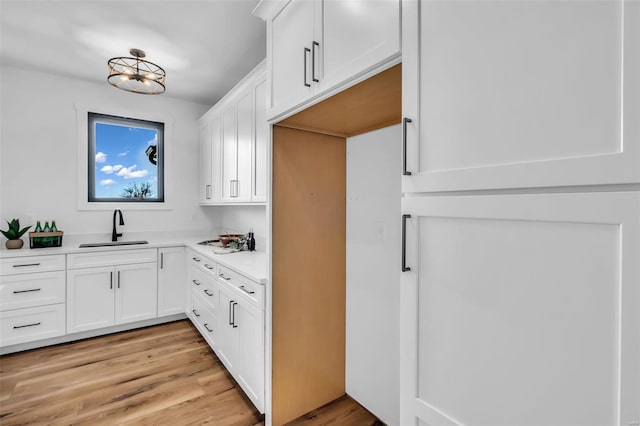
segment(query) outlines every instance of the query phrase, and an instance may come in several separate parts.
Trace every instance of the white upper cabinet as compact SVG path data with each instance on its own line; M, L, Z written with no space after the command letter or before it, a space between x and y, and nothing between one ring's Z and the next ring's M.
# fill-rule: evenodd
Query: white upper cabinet
M217 104L200 119L201 138L200 179L200 204L211 205L234 203L264 203L266 199L267 160L266 153L268 138L268 124L266 120L266 82L265 67L264 62L259 65L235 87Z
M271 79L272 93L269 108L269 116L274 116L276 111L281 111L291 106L298 104L313 95L310 72L311 60L311 45L314 35L314 2L301 0L293 0L279 13L268 22L269 42L268 48L271 56Z
M201 121L199 129L199 184L198 191L200 204L207 204L211 199L212 184L211 180L212 176L211 165L211 151L212 147L211 142L211 123L208 121Z
M270 76L270 92L267 117L271 119L291 110L317 95L325 94L355 79L400 55L400 2L396 0L292 0L278 10L268 10L267 1L253 12L267 21L267 46Z
M635 1L541 1L456 2L404 0L403 5L403 113L406 129L406 171L411 174L403 177L403 192L418 192L630 183L640 182L640 3Z
M263 78L260 83L255 86L254 90L255 108L254 112L255 116L255 143L253 146L252 161L252 190L251 199L255 202L266 202L268 167L268 159L267 154L269 137L268 136L269 127L266 116L266 94L267 86L266 79Z
M199 179L199 200L200 204L212 204L220 201L221 197L221 185L220 168L212 166L219 163L220 159L220 144L221 134L220 117L214 116L209 119L201 119L200 124L199 163L200 170Z

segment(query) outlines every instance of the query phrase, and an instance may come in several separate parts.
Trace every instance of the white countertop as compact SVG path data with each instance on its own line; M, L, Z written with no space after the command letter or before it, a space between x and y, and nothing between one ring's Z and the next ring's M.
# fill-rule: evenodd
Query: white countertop
M88 243L109 242L111 236L99 235L64 235L61 247L29 249L28 237L23 238L25 243L22 249L6 250L3 243L0 249L0 259L31 256L111 251L133 250L138 249L184 246L210 258L217 263L221 264L263 285L267 282L267 260L266 253L259 249L253 252L245 251L223 254L214 254L214 247L199 245L198 242L206 240L214 239L218 236L171 235L171 233L130 233L118 241L131 241L146 240L150 244L111 246L80 248L80 244Z

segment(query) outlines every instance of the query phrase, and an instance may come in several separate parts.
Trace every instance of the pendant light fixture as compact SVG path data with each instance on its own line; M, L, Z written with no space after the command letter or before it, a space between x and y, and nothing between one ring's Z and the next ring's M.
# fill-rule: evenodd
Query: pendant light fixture
M165 81L166 73L163 68L153 63L143 59L146 56L144 51L133 48L129 50L132 57L117 57L111 58L108 62L109 74L107 79L110 84L120 89L135 93L146 94L160 94L165 92Z

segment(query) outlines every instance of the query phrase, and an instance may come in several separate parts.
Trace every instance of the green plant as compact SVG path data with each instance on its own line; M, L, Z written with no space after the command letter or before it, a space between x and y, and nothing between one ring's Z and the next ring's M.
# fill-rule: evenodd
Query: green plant
M240 237L230 241L227 245L227 247L236 250L242 250L246 242L246 237Z
M151 189L151 184L147 182L143 182L138 185L135 181L128 187L124 188L121 197L125 198L144 199L152 196L153 192Z
M5 230L0 230L0 231L7 239L12 240L20 239L28 230L32 226L28 226L20 230L20 224L18 219L14 218L11 222L7 221L8 226L9 224L8 230L4 231Z

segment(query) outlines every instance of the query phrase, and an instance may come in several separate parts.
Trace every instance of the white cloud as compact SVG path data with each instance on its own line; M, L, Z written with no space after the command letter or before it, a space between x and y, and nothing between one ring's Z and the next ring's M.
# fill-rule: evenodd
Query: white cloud
M129 152L129 150L116 154L120 157L126 156Z
M118 171L117 175L126 179L139 178L147 176L150 173L146 170L134 170L137 166L138 165L134 165L132 166L123 168Z
M95 156L95 162L98 163L103 163L105 162L107 158L107 154L106 154L102 152L98 152Z
M100 169L100 171L108 174L119 171L119 170L123 169L123 166L121 165L113 165L115 166L106 165Z
M112 179L105 179L100 181L100 185L105 186L111 185L116 183L116 181Z
M153 145L157 145L157 131L156 134L155 134L153 139L149 140L147 143L148 146Z

